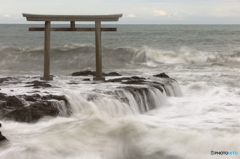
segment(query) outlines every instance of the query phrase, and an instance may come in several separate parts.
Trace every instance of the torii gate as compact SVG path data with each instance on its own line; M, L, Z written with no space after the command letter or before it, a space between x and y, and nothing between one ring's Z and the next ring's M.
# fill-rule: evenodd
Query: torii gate
M50 75L50 31L95 31L95 35L96 55L96 77L93 78L93 80L105 80L105 77L102 76L102 59L101 38L101 31L117 31L117 29L115 28L101 28L101 21L118 21L121 16L122 18L122 14L102 15L49 15L29 14L23 13L23 17L26 17L27 21L45 21L45 28L29 28L29 31L45 31L44 53L44 73L43 77L39 78L42 80L53 80L53 79ZM95 21L95 28L75 28L75 21ZM51 28L51 21L69 21L70 23L70 28Z

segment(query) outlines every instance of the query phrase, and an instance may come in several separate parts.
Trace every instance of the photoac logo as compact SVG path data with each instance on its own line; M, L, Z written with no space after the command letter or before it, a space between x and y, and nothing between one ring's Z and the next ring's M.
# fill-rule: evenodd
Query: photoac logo
M209 153L212 155L238 155L238 152L236 151L213 151L213 150Z

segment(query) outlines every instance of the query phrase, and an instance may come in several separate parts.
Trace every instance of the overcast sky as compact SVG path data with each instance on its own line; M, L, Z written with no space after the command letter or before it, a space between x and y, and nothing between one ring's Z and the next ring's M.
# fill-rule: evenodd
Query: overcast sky
M26 19L22 17L22 13L47 14L61 14L80 15L103 14L114 14L123 13L123 17L119 19L118 24L240 24L240 0L0 0L0 23L32 23L26 21Z

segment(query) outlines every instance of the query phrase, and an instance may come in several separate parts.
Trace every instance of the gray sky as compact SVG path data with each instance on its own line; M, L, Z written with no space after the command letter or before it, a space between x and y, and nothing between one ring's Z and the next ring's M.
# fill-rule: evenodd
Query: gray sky
M66 14L75 15L108 14L114 14L123 13L123 18L120 18L118 24L240 24L240 0L0 0L0 23L32 23L26 21L26 19L22 17L22 13L45 14Z

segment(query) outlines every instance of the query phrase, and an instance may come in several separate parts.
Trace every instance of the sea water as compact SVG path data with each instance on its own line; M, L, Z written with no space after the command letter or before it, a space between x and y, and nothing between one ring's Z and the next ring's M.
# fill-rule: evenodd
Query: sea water
M117 27L117 32L102 32L103 72L115 71L125 76L130 76L134 75L153 78L152 75L164 72L178 81L178 85L174 91L176 95L168 96L155 92L152 97L157 105L156 109L141 114L137 109L138 105L131 100L134 107L130 108L127 104L102 93L96 93L95 89L104 90L115 89L117 84L106 84L88 85L80 84L76 86L66 85L67 81L78 79L68 76L74 72L84 70L95 70L95 32L51 32L51 72L55 77L51 84L56 86L61 85L64 89L57 90L59 94L64 94L68 99L74 113L69 117L45 117L33 124L22 123L11 121L0 121L4 125L1 129L3 135L8 138L9 142L0 145L0 158L7 159L41 159L45 158L58 159L171 159L186 159L239 158L240 148L240 62L240 25L103 25L103 27ZM27 27L44 27L40 24L1 24L0 29L0 77L35 76L42 75L43 68L44 32L29 32ZM86 95L93 93L101 97L96 101L88 101ZM211 151L235 152L227 155L211 155ZM66 25L53 24L53 27L70 27ZM93 27L93 25L81 25L77 23L77 27ZM131 99L130 95L125 92L125 96Z

